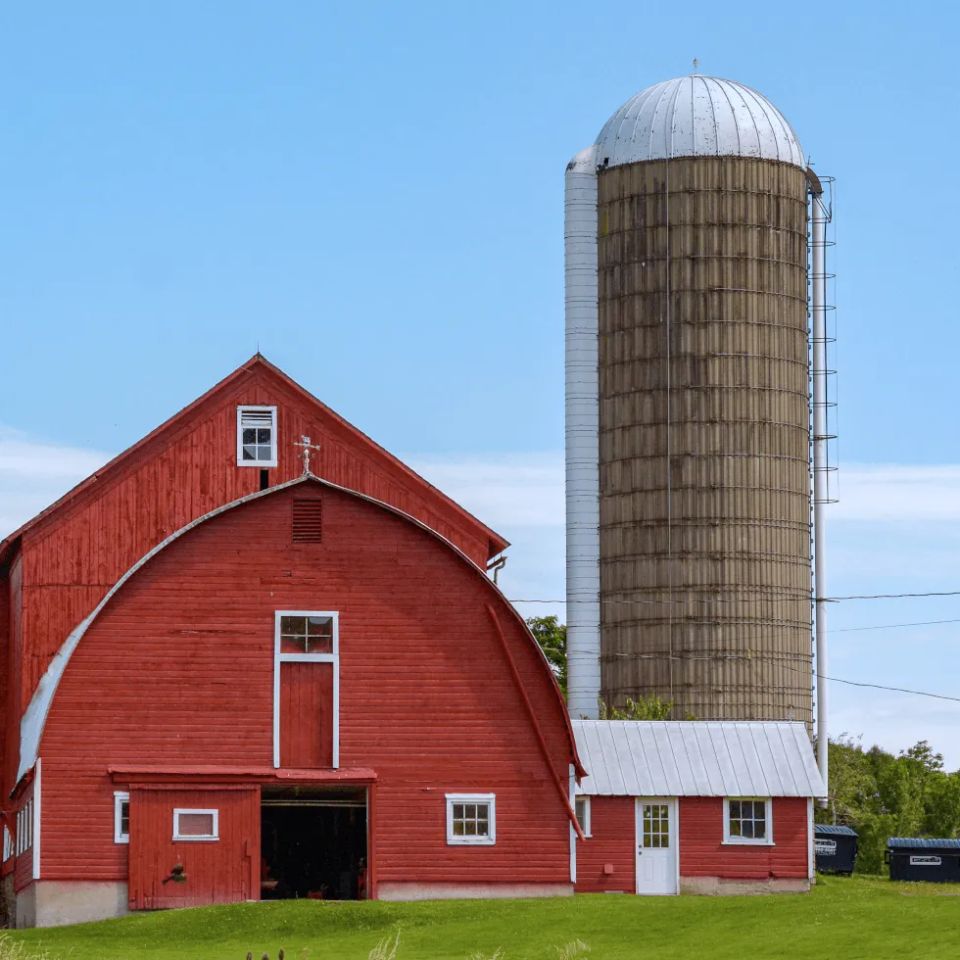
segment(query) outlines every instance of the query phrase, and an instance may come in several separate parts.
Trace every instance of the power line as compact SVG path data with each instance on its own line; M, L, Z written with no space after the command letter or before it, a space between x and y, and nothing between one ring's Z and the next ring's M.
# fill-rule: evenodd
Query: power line
M951 591L939 591L829 596L821 598L827 602L835 602L867 600L952 597L960 597L960 589ZM753 596L762 600L773 600L814 601L818 598L811 594L769 593L756 591L752 594L743 593L740 597L693 597L697 602L708 603L726 602L730 603L745 602L747 596ZM689 601L682 600L634 598L634 599L603 598L600 602L605 604L640 605L682 604ZM518 598L509 600L513 603L546 604L559 604L566 605L567 599ZM674 594L679 593L689 594L693 591L675 591ZM930 621L935 622L953 622L951 621Z
M960 623L960 619L946 619L938 620L890 624L884 624L845 628L840 628L827 631L830 633L867 631L898 628L931 625L935 625L956 623Z

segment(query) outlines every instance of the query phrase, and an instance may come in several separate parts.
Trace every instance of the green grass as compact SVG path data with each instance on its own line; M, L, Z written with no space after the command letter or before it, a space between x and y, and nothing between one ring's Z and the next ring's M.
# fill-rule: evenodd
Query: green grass
M54 929L10 932L11 941L31 951L45 950L53 960L243 960L250 949L257 960L266 952L273 958L282 946L289 960L365 960L376 943L400 930L399 960L465 960L478 953L486 958L502 947L504 960L558 960L558 949L578 939L590 947L583 960L728 960L824 957L846 960L922 957L928 960L958 956L955 936L960 916L960 886L893 883L879 878L825 878L810 895L646 898L601 895L543 900L429 902L408 904L378 903L274 902L133 915L119 920Z

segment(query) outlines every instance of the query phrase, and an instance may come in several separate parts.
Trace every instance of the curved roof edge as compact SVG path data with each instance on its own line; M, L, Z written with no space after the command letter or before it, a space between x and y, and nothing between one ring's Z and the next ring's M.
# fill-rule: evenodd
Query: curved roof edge
M183 526L152 548L122 575L88 615L73 629L52 659L36 688L29 704L20 721L20 751L18 768L13 790L38 761L40 744L54 697L71 658L83 637L107 604L136 573L161 551L200 525L238 507L310 481L357 498L387 511L409 522L445 545L477 573L520 623L526 636L537 652L549 676L566 726L572 761L580 776L586 773L580 761L573 730L562 694L546 657L523 618L499 588L475 562L454 543L417 518L388 503L306 472L300 476L262 491L258 491L222 505Z

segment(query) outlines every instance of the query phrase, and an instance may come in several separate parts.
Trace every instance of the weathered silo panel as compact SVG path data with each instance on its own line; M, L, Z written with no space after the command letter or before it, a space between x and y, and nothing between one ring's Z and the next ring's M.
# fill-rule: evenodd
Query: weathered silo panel
M598 154L598 249L600 566L602 697L613 705L638 694L656 694L699 718L811 720L810 663L811 594L807 297L807 181L798 163L742 156L687 156L606 166Z

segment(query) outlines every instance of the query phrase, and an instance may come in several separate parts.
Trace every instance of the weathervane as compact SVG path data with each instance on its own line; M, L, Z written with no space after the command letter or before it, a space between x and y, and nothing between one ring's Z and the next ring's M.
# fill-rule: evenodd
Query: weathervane
M699 70L700 62L698 58L693 58L692 62L693 74L698 74Z
M320 448L320 444L312 444L310 436L302 435L300 442L294 442L293 446L302 447L303 469L303 476L311 476L310 462L311 450L316 450L319 454Z

